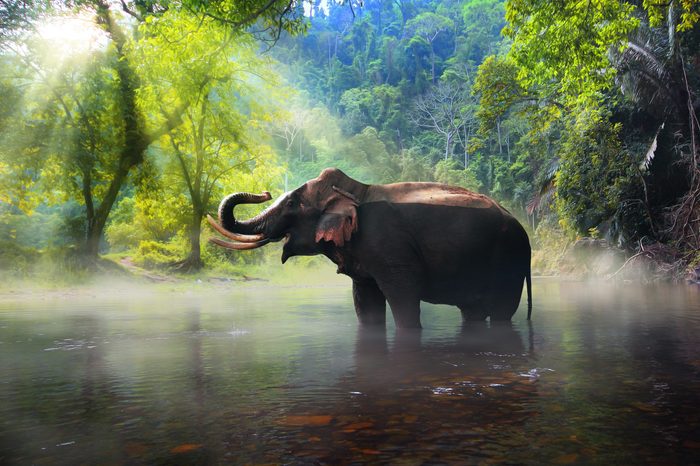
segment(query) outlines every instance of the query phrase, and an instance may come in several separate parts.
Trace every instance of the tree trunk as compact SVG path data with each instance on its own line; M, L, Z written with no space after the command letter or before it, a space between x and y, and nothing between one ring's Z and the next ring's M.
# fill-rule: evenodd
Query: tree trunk
M470 138L470 133L467 129L465 124L465 132L464 153L464 165L465 169L467 168L469 160L468 146L469 136Z
M99 247L101 232L95 230L95 209L92 195L91 166L83 167L82 168L82 192L83 198L86 208L86 235L80 252L86 260L87 263L92 262L97 258Z
M136 78L124 54L124 47L126 43L126 37L112 16L107 3L98 2L98 17L105 26L107 32L114 42L118 58L116 66L116 70L119 77L122 111L125 127L125 139L120 151L118 165L110 184L104 197L97 207L93 205L91 178L89 170L83 174L83 196L86 202L87 216L87 228L85 242L81 251L86 261L94 263L97 259L99 251L99 245L108 217L121 188L125 181L131 168L142 162L144 153L150 142L145 133L144 125L137 108L136 101L136 91L137 85Z
M179 272L187 273L196 272L202 269L204 265L201 255L201 244L200 240L201 232L201 226L203 215L203 209L194 209L190 225L188 227L188 235L190 250L186 258L172 264L172 268Z
M94 263L98 256L99 251L99 247L102 235L102 231L93 227L92 225L88 225L85 242L82 253L84 258L87 263Z
M203 266L203 262L201 258L201 246L200 242L201 230L201 224L203 216L202 211L195 211L193 214L192 222L189 228L190 244L190 251L189 255L185 261L187 264L187 271L199 271Z
M88 264L96 262L99 254L99 246L109 214L115 202L121 187L126 180L131 165L128 166L124 165L118 168L102 201L97 208L93 208L92 203L91 191L90 186L84 186L84 197L86 198L87 213L86 224L87 222L85 241L81 252L84 259ZM85 185L91 182L88 174L83 181ZM91 199L88 203L87 199Z
M505 136L506 149L507 153L507 160L509 164L511 161L510 146L509 139L509 135L508 132Z
M500 119L497 119L496 124L497 122L497 132L499 151L499 155L502 155L502 141L501 136Z
M207 193L202 193L202 178L204 174L204 159L206 155L204 147L205 137L205 116L208 104L208 95L202 99L201 106L201 116L198 122L191 118L193 134L195 162L194 173L188 174L187 166L182 157L178 154L182 167L184 177L187 182L192 204L192 217L189 228L190 251L187 258L181 263L180 270L186 272L194 272L200 270L202 266L200 238L201 232L201 224L204 213L204 203L202 202L205 196L208 197Z

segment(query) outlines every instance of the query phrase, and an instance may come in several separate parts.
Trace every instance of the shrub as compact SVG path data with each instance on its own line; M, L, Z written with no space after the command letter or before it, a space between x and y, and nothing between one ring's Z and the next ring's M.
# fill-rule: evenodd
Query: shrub
M148 240L146 241L141 241L138 246L137 251L133 258L134 263L145 268L161 268L171 265L184 256L184 249L182 245L179 241L173 241L166 243Z
M136 248L143 239L143 229L132 222L130 223L112 223L106 228L105 233L106 239L110 247L110 251L115 252L120 252Z
M532 243L533 250L531 266L534 275L554 275L559 273L560 263L564 255L571 240L557 223L555 219L548 217L537 226Z
M29 273L33 264L39 259L39 253L35 249L22 246L13 241L0 241L0 269L16 275L25 276Z

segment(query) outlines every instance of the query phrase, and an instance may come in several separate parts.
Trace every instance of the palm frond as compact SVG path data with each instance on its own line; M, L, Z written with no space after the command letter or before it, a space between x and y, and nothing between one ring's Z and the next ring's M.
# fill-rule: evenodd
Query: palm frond
M540 188L528 202L526 206L527 215L531 215L536 211L541 211L545 206L549 205L551 199L555 191L556 186L555 185L556 178L559 168L559 160L557 159L551 161L549 166L541 183Z
M656 133L640 165L640 170L644 171L648 170L655 156L656 151L657 147L657 139L661 131L664 129L665 123L662 123Z

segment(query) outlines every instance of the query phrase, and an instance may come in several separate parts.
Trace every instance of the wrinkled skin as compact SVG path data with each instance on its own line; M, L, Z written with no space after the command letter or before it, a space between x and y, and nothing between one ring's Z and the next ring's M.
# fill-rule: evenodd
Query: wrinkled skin
M282 263L294 256L323 254L338 265L338 272L348 275L353 281L354 304L359 321L364 324L384 324L386 320L386 301L390 306L398 328L420 328L420 301L459 306L465 320L510 320L520 301L524 280L528 285L528 319L530 315L530 247L528 237L520 223L508 212L488 197L460 188L434 183L399 183L387 185L366 185L355 180L336 169L326 169L315 179L284 195L255 218L245 221L236 221L232 209L239 203L263 202L270 199L269 194L235 193L223 200L219 209L219 225L209 220L220 232L236 242L214 240L217 244L234 249L250 249L274 241L284 240Z

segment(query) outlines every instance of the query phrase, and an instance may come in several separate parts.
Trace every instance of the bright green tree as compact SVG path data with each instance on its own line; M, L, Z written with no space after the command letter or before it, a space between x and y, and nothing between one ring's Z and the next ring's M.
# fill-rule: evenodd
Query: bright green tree
M151 113L156 125L169 121L171 108L184 108L181 124L171 129L159 142L160 160L156 160L164 177L163 188L172 199L182 195L188 200L187 236L189 243L189 255L180 265L183 270L197 270L202 267L200 240L202 220L207 211L215 210L215 204L231 186L243 188L238 181L242 174L264 173L259 184L279 184L279 174L271 149L265 146L263 133L254 129L274 117L271 103L279 88L279 81L266 61L257 56L252 40L232 35L216 21L209 19L202 20L182 14L165 14L143 29L143 39L136 45L144 104L160 111ZM177 39L187 37L186 42Z
M413 36L413 41L421 40L428 45L430 53L431 73L431 83L436 84L436 59L435 42L441 34L448 34L453 32L454 27L454 23L451 19L433 12L423 12L406 23L406 28Z

